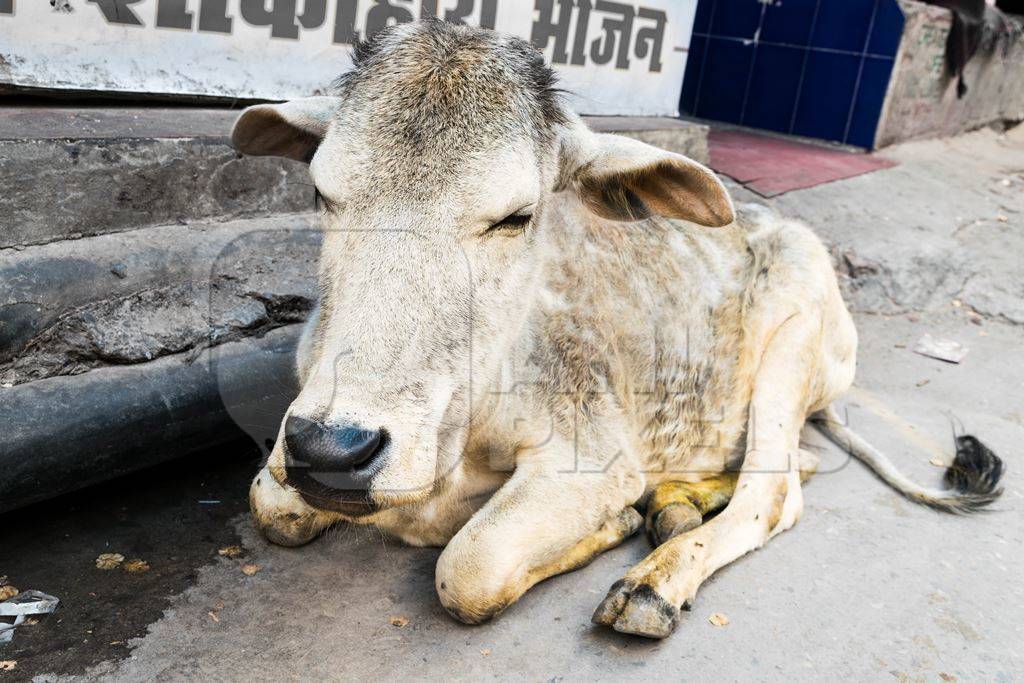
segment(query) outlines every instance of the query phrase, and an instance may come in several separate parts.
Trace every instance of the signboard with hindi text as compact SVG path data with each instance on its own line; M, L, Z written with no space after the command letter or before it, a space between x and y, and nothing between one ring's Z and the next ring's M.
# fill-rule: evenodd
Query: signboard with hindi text
M641 0L632 3L607 0L48 0L0 0L0 90L36 89L165 96L279 100L327 92L335 77L350 66L351 45L388 25L429 17L491 28L523 37L541 49L559 74L561 84L579 113L606 115L676 115L697 0Z

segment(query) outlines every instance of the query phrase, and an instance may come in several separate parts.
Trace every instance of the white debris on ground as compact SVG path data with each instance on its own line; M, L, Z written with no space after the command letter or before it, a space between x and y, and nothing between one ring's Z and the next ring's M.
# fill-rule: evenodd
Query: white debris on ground
M52 613L59 603L59 599L36 590L27 590L20 593L0 603L0 645L8 643L12 640L15 629L23 623L28 616L44 615Z
M969 352L968 348L956 341L944 339L937 339L926 333L918 340L913 349L914 353L952 363L960 363Z

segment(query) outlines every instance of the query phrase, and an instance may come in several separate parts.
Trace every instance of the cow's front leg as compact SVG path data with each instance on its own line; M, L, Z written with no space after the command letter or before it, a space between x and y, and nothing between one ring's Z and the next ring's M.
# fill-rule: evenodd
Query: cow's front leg
M546 453L532 453L520 458L513 476L455 536L438 559L435 584L441 602L448 612L465 623L482 623L503 610L535 584L554 575L581 567L598 555L620 543L642 527L642 517L630 506L642 494L643 480L636 467L565 467L573 462L571 440L554 449L545 446Z
M290 547L302 545L312 540L326 528L338 520L338 516L332 513L319 510L307 504L295 490L279 483L271 473L269 466L265 466L258 474L251 484L249 498L250 508L256 524L263 535L274 544Z
M700 585L715 571L743 555L760 547L770 538L794 525L802 511L799 435L807 413L808 359L806 331L800 325L784 326L769 346L755 381L748 426L746 455L730 502L718 516L703 525L667 540L613 586L593 616L593 621L621 632L660 638L669 635L679 622L681 610L690 606Z
M594 613L593 621L621 632L659 638L668 636L677 626L682 609L688 609L700 585L716 570L764 544L767 539L794 524L802 507L799 473L795 470L791 473L765 473L740 477L737 492L727 508L715 518L693 530L673 537L660 546L616 583Z

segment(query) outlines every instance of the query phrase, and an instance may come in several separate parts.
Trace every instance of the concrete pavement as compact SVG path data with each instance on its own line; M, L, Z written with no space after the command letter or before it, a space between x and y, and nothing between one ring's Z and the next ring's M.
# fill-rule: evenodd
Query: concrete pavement
M943 675L962 680L1016 680L1024 671L1021 621L1024 591L1018 578L1024 540L1018 446L1024 433L1024 412L1002 398L1019 395L1024 384L1024 364L1006 362L1020 347L1020 332L1001 325L979 327L953 316L931 319L925 325L934 333L960 338L972 346L971 357L958 367L914 355L908 348L923 325L900 317L859 316L863 360L856 393L845 403L851 421L919 481L937 482L941 473L915 438L951 454L950 411L1008 461L1007 493L995 511L969 518L948 517L907 503L809 429L807 441L824 447L823 472L807 485L805 516L795 528L711 578L674 636L660 643L629 637L590 625L589 616L612 582L650 550L639 536L584 569L543 583L492 623L472 628L453 622L438 605L432 584L437 551L401 547L365 529L339 529L304 549L290 550L266 545L243 518L237 521L251 561L262 569L250 579L226 559L201 570L197 584L177 598L125 660L99 666L85 680L433 680L499 679L532 680L699 679L734 680L767 679L937 680ZM895 424L877 415L879 405L901 417ZM718 628L707 620L717 611L731 622ZM404 628L390 624L392 616L409 619Z

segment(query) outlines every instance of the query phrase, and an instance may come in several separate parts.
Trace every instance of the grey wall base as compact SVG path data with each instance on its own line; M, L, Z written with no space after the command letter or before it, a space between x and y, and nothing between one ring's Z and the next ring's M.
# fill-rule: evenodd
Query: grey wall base
M956 80L948 74L945 64L946 41L953 21L949 10L911 0L899 0L906 19L904 30L876 135L876 148L912 139L949 136L995 123L1024 121L1024 39L1021 34L1024 17L1007 17L1017 30L1012 39L1001 39L991 46L983 45L965 68L965 81L970 89L962 99L957 97Z

